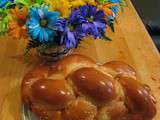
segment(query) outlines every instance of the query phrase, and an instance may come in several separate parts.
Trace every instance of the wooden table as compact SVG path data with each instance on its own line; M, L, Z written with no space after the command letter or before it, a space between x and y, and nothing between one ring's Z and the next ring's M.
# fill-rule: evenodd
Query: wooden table
M124 61L132 66L136 69L139 79L140 80L145 83L146 82L150 85L158 102L157 103L157 107L158 111L157 115L154 120L160 120L160 56L152 41L140 19L135 10L129 1L129 8L126 7L124 15L120 16L116 25L116 32L114 33L110 32L108 35L114 40L111 42L106 42L101 40L91 41L86 41L82 43L82 47L79 48L75 51L81 54L84 54L92 58L96 61L102 63L112 60L119 60ZM21 116L20 88L21 81L26 72L34 65L32 64L27 64L18 59L18 56L22 55L26 42L25 40L16 40L12 39L8 36L0 38L0 120L20 120Z

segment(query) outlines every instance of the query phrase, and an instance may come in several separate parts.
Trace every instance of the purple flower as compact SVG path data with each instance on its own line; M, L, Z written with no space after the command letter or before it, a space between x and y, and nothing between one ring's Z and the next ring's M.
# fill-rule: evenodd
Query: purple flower
M99 38L103 36L105 32L107 23L106 22L106 15L105 15L103 10L97 10L97 7L92 5L90 5L86 4L88 5L82 6L80 8L73 10L69 18L67 19L59 19L55 26L56 30L61 34L59 36L61 40L61 44L65 44L68 49L72 48L76 48L77 47L80 40L82 40L82 38L88 35L93 35L95 39L99 37Z
M77 25L81 25L79 27L85 35L93 35L95 39L99 37L103 37L102 36L105 32L107 26L105 25L107 25L106 20L106 16L103 10L97 10L97 7L92 5L87 4L87 5L82 6L78 9L72 11L70 18L70 20L73 24Z
M82 31L77 27L76 27L67 19L59 19L56 24L55 27L58 32L59 34L60 32L59 38L60 36L60 44L65 44L67 49L76 48L78 45L80 38L81 40L81 35L80 31Z

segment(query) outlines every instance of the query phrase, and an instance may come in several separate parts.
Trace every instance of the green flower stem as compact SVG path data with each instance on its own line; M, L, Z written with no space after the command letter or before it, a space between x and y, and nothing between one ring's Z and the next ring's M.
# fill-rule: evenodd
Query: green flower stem
M0 34L3 34L7 32L8 30L8 26L10 18L10 14L9 14L7 9L0 9Z
M41 5L42 3L43 5L44 0L15 0L15 3L18 4L19 4L30 7L33 6L37 7Z
M102 4L108 3L110 1L108 0L95 0L99 3Z

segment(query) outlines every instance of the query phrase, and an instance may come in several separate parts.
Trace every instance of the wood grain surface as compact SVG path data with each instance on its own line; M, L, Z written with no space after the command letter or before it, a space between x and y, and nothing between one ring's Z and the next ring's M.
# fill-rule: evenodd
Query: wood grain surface
M129 1L129 7L125 9L124 15L120 16L117 21L116 26L116 33L108 32L109 37L113 39L112 43L100 40L85 40L77 50L75 50L76 53L83 54L92 58L97 62L102 63L113 60L120 60L125 62L129 64L135 68L137 72L139 80L144 83L146 83L151 87L154 94L157 100L157 111L158 109L157 115L153 120L160 120L160 56L145 28L135 10ZM23 51L26 44L27 40L17 40L10 37L6 35L6 36L0 38L0 120L21 120L21 108L20 91L20 87L21 81L26 72L30 69L37 63L37 59L32 59L32 61L26 62L22 58Z

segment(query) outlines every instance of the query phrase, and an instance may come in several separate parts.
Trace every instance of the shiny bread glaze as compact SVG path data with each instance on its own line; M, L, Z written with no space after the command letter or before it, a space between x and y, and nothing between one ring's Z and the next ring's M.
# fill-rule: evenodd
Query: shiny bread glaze
M125 96L127 96L126 99L126 103L129 109L130 110L135 113L138 113L142 115L144 117L142 118L150 119L154 117L156 113L155 102L153 99L153 98L149 92L148 89L147 89L140 83L138 81L128 77L120 77L119 80L122 85L124 89Z
M41 65L28 72L25 76L22 82L21 92L22 94L22 100L25 105L29 106L32 111L38 116L40 120L109 120L152 120L156 113L155 100L151 93L152 91L148 85L145 85L139 82L137 79L135 70L130 66L122 62L115 61L106 63L103 65L98 65L91 59L81 55L72 55L66 57L58 62L56 65L51 66ZM115 70L114 74L110 74L110 69Z
M115 98L115 91L113 82L113 78L102 73L93 68L82 68L74 72L71 76L71 78L74 84L78 90L78 91L82 92L82 94L86 95L93 99L97 104L101 104L103 105L108 102Z
M41 80L37 80L31 87L32 95L35 101L37 98L37 100L41 100L48 103L49 104L50 104L56 109L63 109L67 103L74 99L75 96L74 95L72 90L69 86L65 80L60 80L40 79Z
M24 104L30 104L30 99L32 98L31 94L32 94L30 89L32 84L36 81L40 79L42 79L46 77L48 75L49 67L42 64L41 64L37 66L32 69L33 70L27 71L29 72L25 75L21 84L21 92L22 100Z

